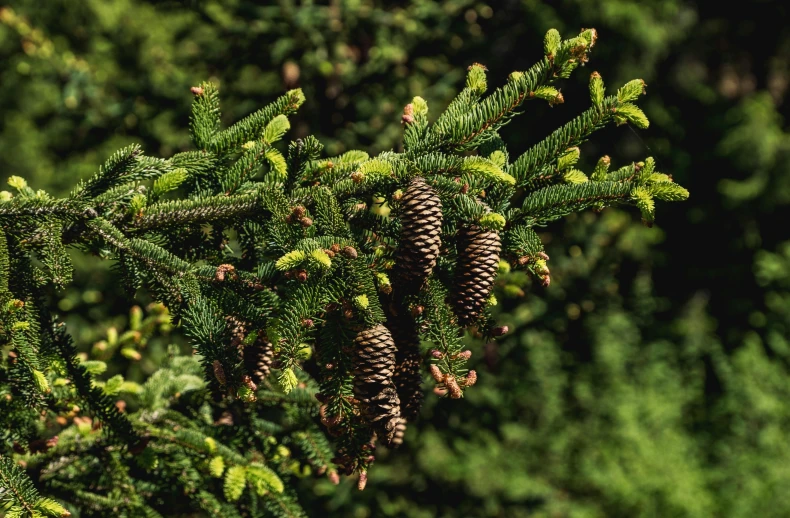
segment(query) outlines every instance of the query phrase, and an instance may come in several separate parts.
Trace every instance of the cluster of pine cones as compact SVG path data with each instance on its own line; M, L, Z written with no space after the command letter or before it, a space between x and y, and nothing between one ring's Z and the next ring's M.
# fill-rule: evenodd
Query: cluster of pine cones
M417 418L423 398L420 368L422 360L419 348L420 343L415 323L404 303L405 296L418 293L436 265L441 246L442 208L439 196L421 177L413 179L400 201L402 229L393 272L393 290L391 303L387 307L387 322L359 332L355 339L354 360L354 396L360 403L361 414L384 444L395 446L401 444L407 421ZM498 232L470 224L458 230L458 257L451 301L460 327L466 327L478 319L490 296L497 270L501 245Z

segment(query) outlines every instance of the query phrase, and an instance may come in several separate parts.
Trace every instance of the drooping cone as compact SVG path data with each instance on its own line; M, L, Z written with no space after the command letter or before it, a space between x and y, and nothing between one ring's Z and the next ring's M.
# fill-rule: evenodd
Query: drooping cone
M452 301L460 327L466 327L477 320L490 297L497 271L501 246L501 241L497 231L484 229L476 225L471 225L458 230L458 257L454 282Z
M403 440L407 426L406 419L400 418L397 423L395 427L395 431L391 442L391 446L396 447L400 446L403 442Z
M264 338L258 338L253 344L244 348L243 353L244 364L247 371L255 384L259 384L270 374L274 360L274 352L272 343Z
M359 332L354 340L355 346L353 362L354 386L354 397L359 400L362 415L383 443L387 445L392 443L400 417L400 402L392 379L395 367L395 345L389 330L380 323L370 328Z
M442 205L439 197L423 178L414 177L401 200L401 234L393 271L396 287L401 292L416 292L435 267L441 243Z
M407 421L414 421L418 415L423 402L424 396L421 385L422 381L421 371L422 359L420 353L420 342L415 323L408 315L403 315L388 322L388 326L391 331L396 347L394 381L401 405L401 415Z

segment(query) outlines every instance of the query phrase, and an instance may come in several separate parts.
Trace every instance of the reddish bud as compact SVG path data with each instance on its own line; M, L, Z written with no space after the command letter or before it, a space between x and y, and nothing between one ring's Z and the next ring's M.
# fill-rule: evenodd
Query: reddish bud
M339 253L341 249L340 245L336 243L335 243L331 245L330 250L334 253Z
M470 370L467 375L465 379L464 384L466 387L472 386L476 383L477 379L477 375L475 370Z
M346 246L343 250L344 255L351 259L356 259L358 256L356 249L350 246Z
M435 349L431 351L431 356L436 359L441 359L445 356L444 355L441 351Z
M312 319L306 318L301 321L302 326L308 328L312 328L314 325L314 323Z
M472 354L473 353L469 350L464 350L456 355L456 359L457 358L465 360L469 360Z
M434 364L430 364L429 369L430 373L434 379L437 383L442 383L444 380L444 374L443 374L438 366Z
M308 278L308 273L304 270L300 270L296 272L296 276L297 280L301 282L305 282Z
M199 96L203 94L204 93L204 89L202 87L198 86L194 86L190 88L190 90L195 96Z
M332 470L327 473L327 477L330 482L335 485L339 484L340 479L338 474L336 471Z
M360 491L364 490L366 486L367 482L367 472L365 471L361 471L359 475L359 478L357 486Z
M454 376L449 375L445 377L444 383L449 393L451 398L458 399L462 397L462 391L459 385Z
M502 336L506 334L509 330L508 326L498 326L500 327L496 327L491 330L491 335L495 337Z
M306 228L309 227L313 225L313 221L311 218L307 217L302 217L299 221L302 226Z

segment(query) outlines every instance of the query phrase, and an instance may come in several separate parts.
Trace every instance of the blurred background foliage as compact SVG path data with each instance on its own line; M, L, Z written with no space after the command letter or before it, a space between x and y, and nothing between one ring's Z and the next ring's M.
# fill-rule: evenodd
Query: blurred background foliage
M492 87L540 58L542 35L553 26L567 36L582 27L596 27L600 37L590 63L563 86L566 104L552 108L530 105L531 116L516 119L503 133L514 150L524 150L587 105L587 74L597 69L611 86L639 76L649 83L645 110L653 123L648 131L609 128L581 148L588 168L604 153L617 165L649 155L692 194L688 202L662 210L655 228L643 228L636 215L610 209L577 217L544 229L553 282L548 289L511 275L502 276L498 310L511 332L496 345L470 342L480 381L463 402L429 397L421 421L410 428L403 450L382 457L361 495L348 480L337 486L305 480L301 498L311 515L441 517L790 516L790 281L790 237L785 226L790 210L790 129L786 123L790 77L790 32L785 1L763 0L748 4L682 0L557 0L467 0L384 2L376 0L281 1L149 0L12 0L0 11L0 172L25 177L32 187L64 193L120 146L139 141L150 154L166 156L186 148L190 87L205 79L219 82L228 122L270 101L285 88L303 87L308 100L296 119L290 136L318 135L332 155L355 147L377 152L399 146L401 108L415 95L423 95L436 112L452 98L472 61L487 65ZM80 258L73 286L53 296L85 352L127 327L130 304L119 291L114 273L102 263ZM129 354L106 372L140 382L153 372L169 341L180 341L178 328L169 336L146 337L141 361Z

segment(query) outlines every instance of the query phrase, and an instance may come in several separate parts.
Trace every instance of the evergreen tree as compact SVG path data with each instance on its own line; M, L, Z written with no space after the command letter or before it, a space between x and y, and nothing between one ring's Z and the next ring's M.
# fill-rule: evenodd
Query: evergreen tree
M653 222L656 200L684 200L689 193L655 168L652 158L611 170L606 156L589 175L576 168L580 143L609 122L647 128L647 117L633 102L644 93L644 81L632 80L607 97L601 75L590 75L590 108L512 161L498 131L532 98L558 104L565 99L553 84L586 62L597 35L591 28L565 41L555 29L545 36L543 59L526 71L511 73L505 85L486 96L485 66L469 66L465 87L433 122L429 122L427 101L417 96L403 109L403 152L388 151L372 157L360 150L325 159L318 139L308 136L278 147L290 127L289 118L306 99L297 89L226 128L221 127L218 87L208 82L194 87L190 132L195 149L163 159L146 156L138 145L116 151L94 176L80 183L64 198L31 189L22 178L13 177L0 205L0 299L5 346L0 368L3 442L2 483L7 515L89 515L155 516L202 511L225 516L302 515L288 480L308 467L331 477L356 474L362 490L378 444L397 447L420 405L419 340L430 343L425 362L438 394L457 400L478 380L459 336L465 328L490 339L507 333L491 319L492 291L498 270L523 270L549 284L548 258L534 229L574 212L614 205L636 205L646 225ZM103 363L81 358L48 302L49 289L69 283L72 271L67 247L114 260L130 294L142 288L164 304L191 342L195 355L176 355L140 387L116 376L98 384L93 378ZM112 397L122 391L138 393L139 409L130 413ZM128 358L140 353L119 338L106 341ZM56 441L50 433L63 425Z

